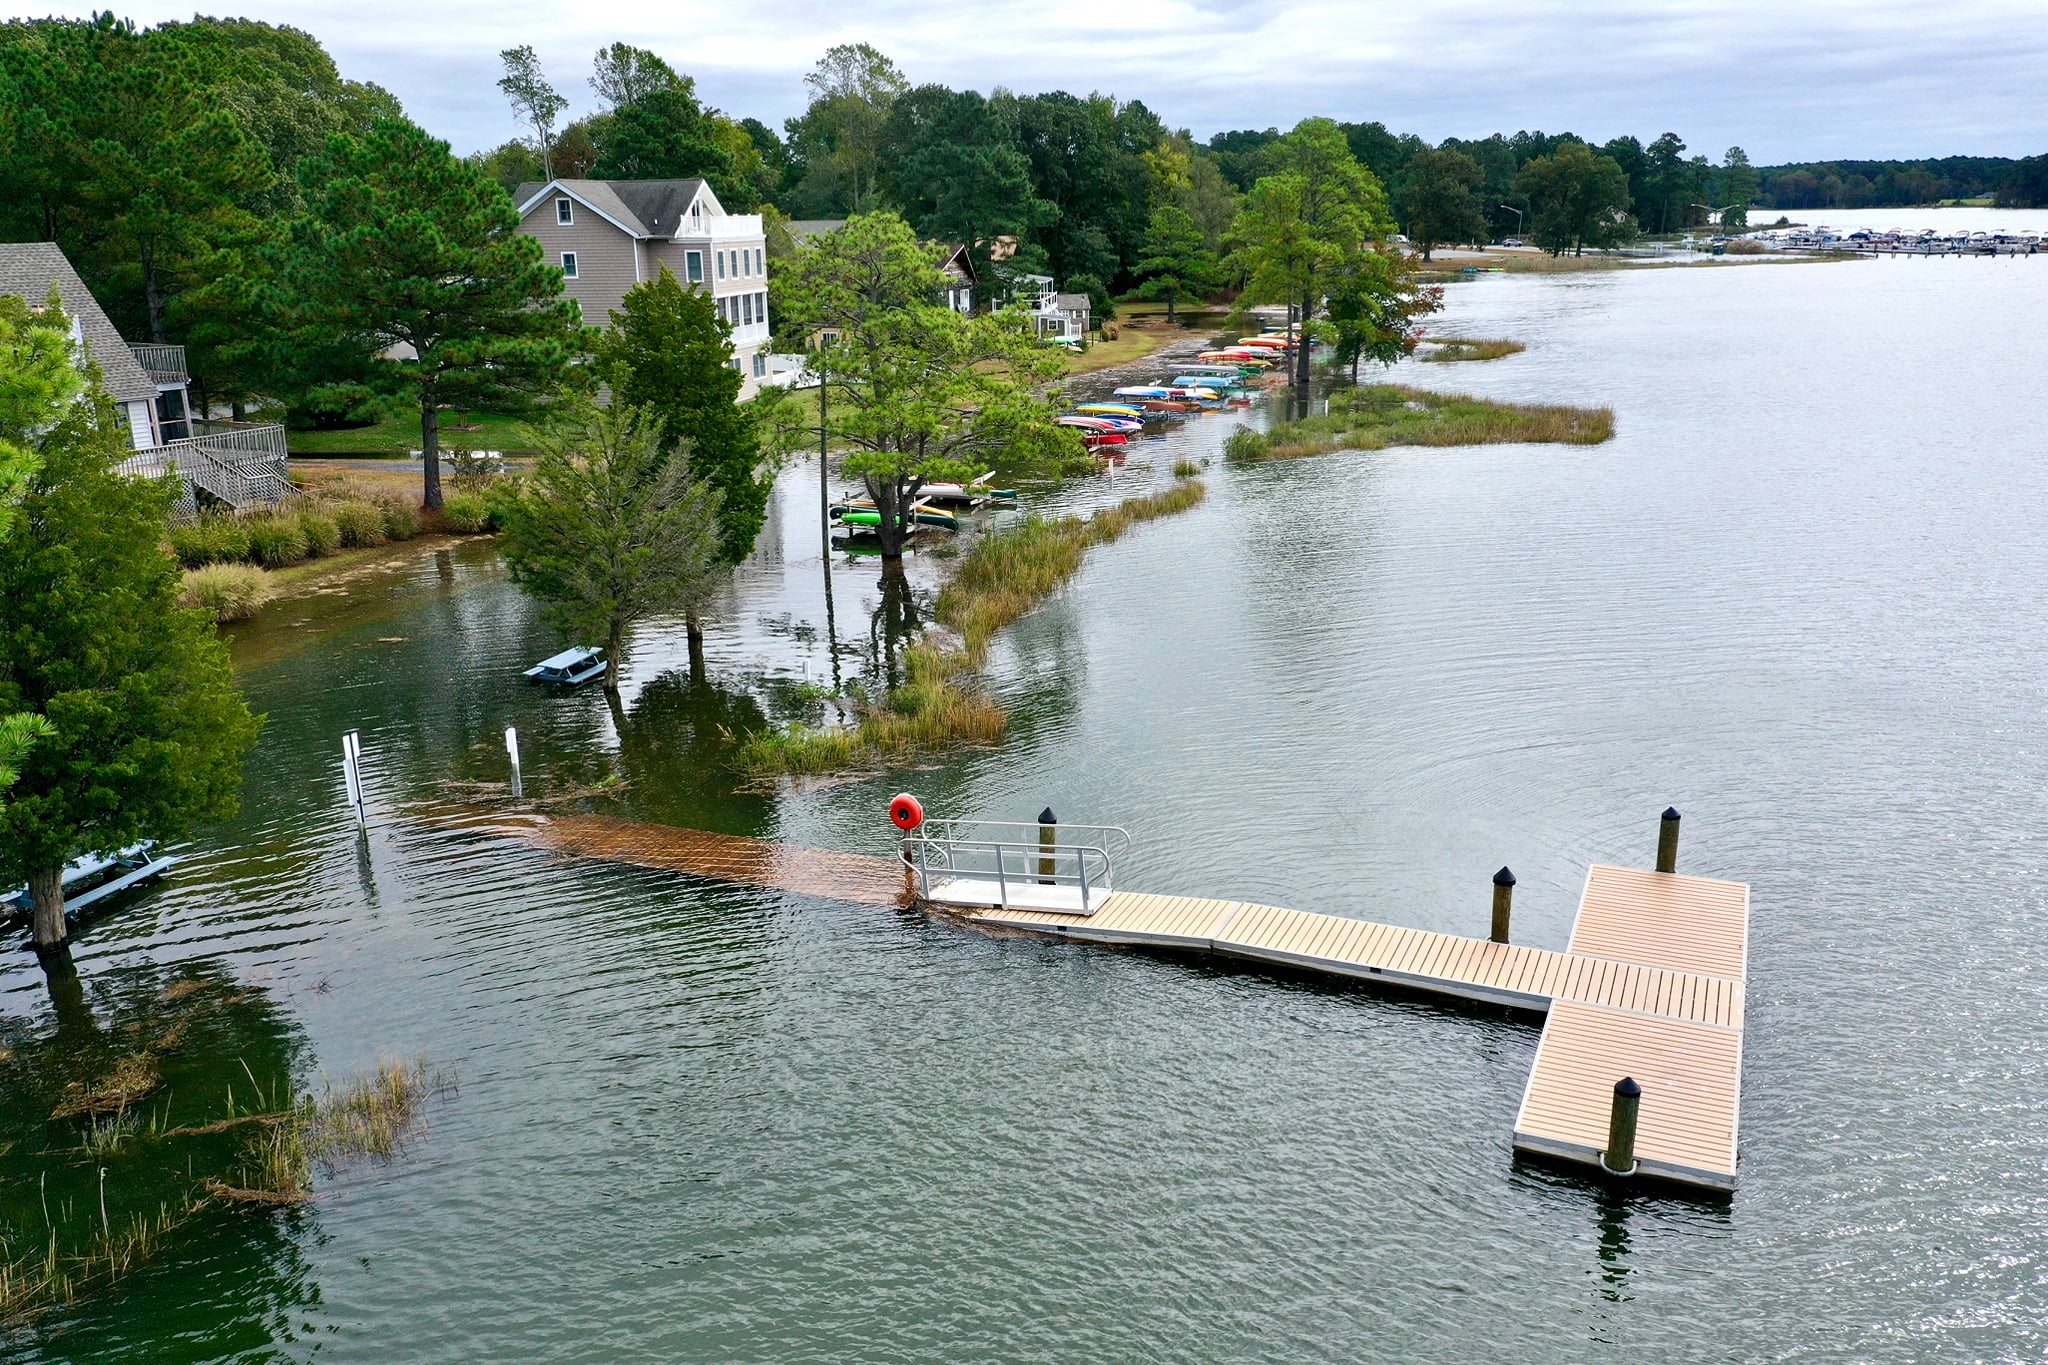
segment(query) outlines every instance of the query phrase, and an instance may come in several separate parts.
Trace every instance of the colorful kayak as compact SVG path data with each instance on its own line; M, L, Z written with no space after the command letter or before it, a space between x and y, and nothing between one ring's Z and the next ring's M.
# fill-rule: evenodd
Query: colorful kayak
M1074 411L1083 415L1103 417L1122 417L1142 420L1143 410L1133 404L1113 403L1086 403L1078 406Z
M877 527L880 523L880 514L872 500L856 499L828 508L830 517L851 526ZM914 524L957 531L960 519L954 514L920 502L913 507L912 518Z

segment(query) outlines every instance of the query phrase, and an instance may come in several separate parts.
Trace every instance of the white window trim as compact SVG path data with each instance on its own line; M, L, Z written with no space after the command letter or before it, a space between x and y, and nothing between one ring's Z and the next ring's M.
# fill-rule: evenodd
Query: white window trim
M684 254L685 274L685 282L691 284L703 284L705 273L702 250L686 250Z
M565 251L561 254L561 266L565 279L579 279L579 260L578 253L574 251Z
M717 278L722 281L727 277L727 253L721 249L715 253L716 259Z
M561 195L556 198L557 225L574 225L574 200L566 195Z

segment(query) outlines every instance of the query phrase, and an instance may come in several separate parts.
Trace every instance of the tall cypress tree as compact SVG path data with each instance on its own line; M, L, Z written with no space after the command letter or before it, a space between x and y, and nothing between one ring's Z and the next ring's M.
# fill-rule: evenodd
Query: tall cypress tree
M564 297L561 271L545 262L540 242L517 231L518 213L504 190L484 170L454 157L446 144L403 120L378 119L361 138L337 135L299 170L308 208L284 249L272 306L282 321L283 353L346 359L343 374L302 374L302 392L322 398L371 392L408 394L420 411L425 507L441 506L438 415L444 403L508 410L560 389L587 341L574 303Z
M751 552L765 519L773 477L762 468L758 426L753 408L737 403L744 376L732 365L731 330L709 294L686 287L664 266L656 277L629 289L596 348L598 373L612 390L614 402L641 410L652 420L665 453L687 444L692 471L719 493L719 549L723 563L735 566ZM687 617L688 636L694 670L702 672L702 626L693 607Z

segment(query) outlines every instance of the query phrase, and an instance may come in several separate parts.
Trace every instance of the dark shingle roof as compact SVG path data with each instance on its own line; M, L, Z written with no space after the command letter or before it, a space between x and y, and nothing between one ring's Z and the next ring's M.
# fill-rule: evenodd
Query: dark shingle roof
M638 225L640 236L668 238L676 234L682 215L704 184L701 178L658 180L607 180L561 179L551 182L530 182L519 185L514 201L522 207L548 184L559 184L618 221Z
M91 358L100 366L106 391L118 401L156 397L158 390L55 242L24 243L0 243L0 295L21 296L34 306L44 303L53 284L57 287L64 310L77 320Z

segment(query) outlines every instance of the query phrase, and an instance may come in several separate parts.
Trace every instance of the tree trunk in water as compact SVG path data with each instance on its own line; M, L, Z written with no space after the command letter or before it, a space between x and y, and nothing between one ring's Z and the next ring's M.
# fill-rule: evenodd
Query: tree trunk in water
M910 523L909 502L901 479L893 476L883 479L865 475L863 483L878 512L877 539L881 552L883 574L903 574L903 551Z
M1295 340L1295 353L1296 384L1300 392L1302 404L1306 406L1310 374L1310 366L1308 336L1313 299L1305 293L1302 306L1300 331Z
M34 871L28 879L33 909L33 943L39 953L62 944L67 934L62 883L62 865Z
M1168 311L1166 320L1171 324L1176 321L1176 304L1177 290L1169 287L1167 294Z
M424 464L423 507L427 509L439 509L443 504L439 465L438 410L437 387L430 383L422 388L421 407L422 455Z
M604 677L604 691L610 699L617 701L620 695L619 680L621 668L620 660L623 638L623 623L613 619L608 626L606 649L607 668Z
M706 678L705 641L703 625L695 610L691 608L686 614L686 630L690 675L693 682L703 682Z

